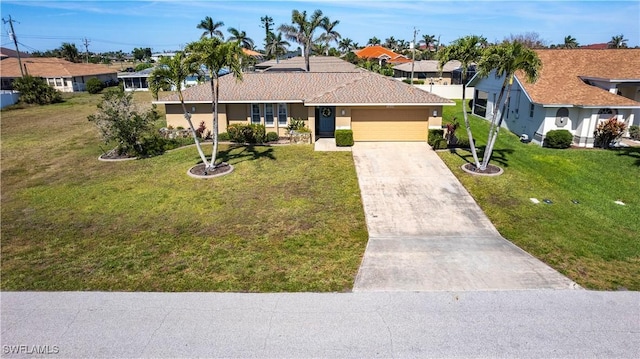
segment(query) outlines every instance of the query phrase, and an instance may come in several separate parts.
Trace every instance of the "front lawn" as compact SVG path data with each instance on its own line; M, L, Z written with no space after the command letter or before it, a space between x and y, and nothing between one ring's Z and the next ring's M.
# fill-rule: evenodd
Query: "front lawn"
M86 119L100 99L99 95L82 94L68 98L66 103L42 107L33 107L2 112L2 290L199 291L350 291L367 242L367 234L354 165L349 152L316 153L311 146L223 147L220 155L236 168L232 175L200 181L187 176L187 169L200 160L194 147L184 148L154 158L114 163L97 162L101 145L94 127ZM137 94L140 101L148 101L147 94Z
M498 177L483 177L466 174L459 167L467 161L473 161L469 151L439 152L440 156L473 196L503 236L585 287L595 289L616 290L621 289L640 290L640 148L612 150L588 149L554 150L520 142L518 137L503 128L497 141L492 163L504 167L505 173ZM485 147L489 122L471 116L472 128L480 149ZM456 116L463 125L461 106L459 101L458 106L447 110L444 115L448 120ZM553 204L533 204L528 198L549 199ZM621 201L627 205L618 205L613 201Z

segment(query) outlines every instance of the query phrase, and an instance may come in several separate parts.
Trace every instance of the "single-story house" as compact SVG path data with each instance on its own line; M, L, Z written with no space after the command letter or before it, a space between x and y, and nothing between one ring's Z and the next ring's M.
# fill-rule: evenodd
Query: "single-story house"
M397 64L411 62L411 59L401 54L396 53L391 50L379 45L373 45L357 50L352 50L359 58L364 59L377 59L380 65L387 63L392 64Z
M49 85L62 92L77 92L86 90L86 82L92 78L98 78L104 83L117 83L117 72L104 65L81 63L74 63L58 58L40 58L30 57L21 60L24 72L29 75L39 77L45 79ZM9 58L1 59L0 64L2 68L1 79L2 89L8 90L12 89L12 82L17 78L22 76L17 58Z
M640 124L640 49L618 49L602 50L580 49L541 49L536 51L542 63L539 79L534 83L529 83L521 72L516 73L509 104L506 110L503 126L518 135L522 135L536 143L542 144L548 131L560 129L569 130L573 136L574 145L582 147L594 147L594 132L598 124L614 116L628 126ZM469 85L475 87L473 113L481 117L491 119L504 77L498 78L493 74L485 78L474 76Z
M437 60L421 60L414 62L413 67L414 79L419 79L426 80L426 84L441 85L461 84L461 77L462 71L461 64L458 60L453 60L446 63L440 71ZM394 73L394 77L399 78L410 78L412 70L412 62L397 65L393 67ZM475 74L475 66L473 66L468 69L468 80Z
M132 91L149 91L149 78L155 67L154 67L135 72L124 72L118 73L118 78L123 84L124 90L129 92ZM185 88L196 85L202 82L194 74L186 77L181 88ZM209 76L208 70L203 69L204 76L204 80L208 82ZM227 74L228 70L224 69L219 73L222 75Z
M220 77L219 120L219 132L227 132L226 123L263 124L268 132L275 132L282 136L286 135L286 129L292 119L302 119L312 133L312 141L319 137L333 137L336 129L352 129L355 141L427 141L429 127L441 127L442 106L456 105L451 101L391 78L367 71L334 57L312 57L310 62L312 71L275 71L244 73L242 82L230 75ZM183 90L184 98L195 126L203 120L209 127L212 119L211 105L211 91L208 83ZM186 127L182 109L176 93L153 103L165 105L168 126ZM293 58L292 62L296 63L301 60ZM332 67L339 71L331 71ZM344 69L348 66L350 71Z

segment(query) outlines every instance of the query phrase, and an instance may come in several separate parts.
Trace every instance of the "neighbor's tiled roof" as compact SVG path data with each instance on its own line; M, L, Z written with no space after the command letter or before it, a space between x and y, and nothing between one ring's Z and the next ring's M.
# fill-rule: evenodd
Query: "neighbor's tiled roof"
M617 106L638 106L640 103L585 83L583 78L595 78L615 80L631 80L640 82L640 49L621 49L599 50L577 49L560 50L556 49L535 50L543 63L538 80L532 84L527 82L522 72L515 75L535 103L553 105L600 106L604 107Z
M388 62L395 62L399 63L406 62L410 62L411 60L404 56L396 53L390 50L379 45L374 45L372 46L368 46L362 49L358 50L354 50L354 52L358 57L363 58L380 58L385 56L389 57Z
M104 65L80 63L74 63L58 58L37 58L32 57L21 60L22 64L29 74L33 76L49 78L60 77L86 76L108 74L116 74L117 72ZM17 58L6 58L0 61L1 77L5 77L12 78L21 77L21 73Z
M242 82L229 75L220 78L220 103L240 102L244 103L273 101L274 102L295 102L321 104L448 104L453 102L396 80L367 71L357 69L352 72L278 72L244 73ZM211 102L211 92L209 84L202 84L182 91L186 102ZM177 93L160 99L160 103L178 101Z
M414 66L414 72L439 72L440 70L438 67L438 60L422 60L420 61L415 61ZM461 67L461 63L457 60L453 60L446 63L443 67L442 72L450 72ZM394 70L398 70L407 72L411 71L412 64L410 63L405 63L394 66Z

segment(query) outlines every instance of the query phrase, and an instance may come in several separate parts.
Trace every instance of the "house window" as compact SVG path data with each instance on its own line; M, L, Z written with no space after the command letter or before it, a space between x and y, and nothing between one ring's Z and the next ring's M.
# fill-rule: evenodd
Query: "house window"
M274 113L273 104L265 104L265 126L269 126L270 127L274 126Z
M281 126L286 126L287 124L287 106L285 103L282 103L278 104L278 124Z
M253 124L260 124L260 106L257 104L252 104L252 111L251 120Z
M529 113L529 117L533 118L534 114L534 109L535 107L533 103L531 103L530 106Z
M561 128L566 126L569 121L569 111L567 108L563 107L557 110L555 123L558 128Z
M617 115L617 110L608 108L603 108L599 110L598 113L600 119L609 119Z
M61 87L63 86L63 82L62 80L64 79L60 78L55 78L55 86L57 87Z

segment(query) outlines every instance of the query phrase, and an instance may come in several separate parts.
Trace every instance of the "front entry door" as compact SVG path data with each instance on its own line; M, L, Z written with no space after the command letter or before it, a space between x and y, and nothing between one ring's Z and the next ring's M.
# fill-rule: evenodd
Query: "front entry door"
M335 130L335 107L320 107L319 112L319 135L327 137L333 137Z

